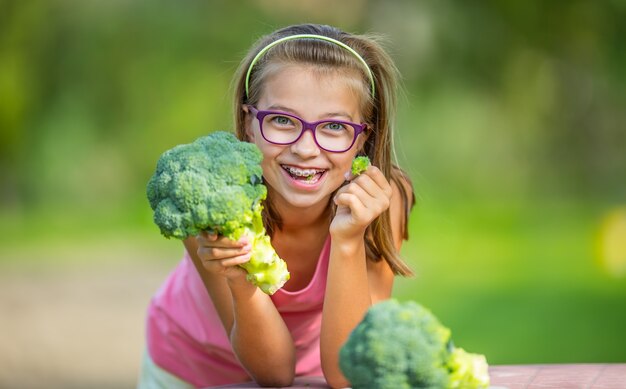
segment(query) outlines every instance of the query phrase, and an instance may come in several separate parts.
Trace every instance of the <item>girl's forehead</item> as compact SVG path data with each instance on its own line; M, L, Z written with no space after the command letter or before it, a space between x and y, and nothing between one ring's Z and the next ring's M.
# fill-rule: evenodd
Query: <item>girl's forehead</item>
M314 107L323 110L335 110L341 108L342 111L348 111L355 115L360 114L362 103L362 96L363 84L358 72L343 71L339 69L327 69L319 66L290 64L277 67L268 72L263 83L261 97L259 103L266 105L274 104L291 106L295 108Z
M265 77L264 82L266 83L278 78L283 79L297 79L305 77L321 81L331 79L340 81L344 78L346 78L346 72L339 69L306 64L274 63L276 64L269 64L265 70Z

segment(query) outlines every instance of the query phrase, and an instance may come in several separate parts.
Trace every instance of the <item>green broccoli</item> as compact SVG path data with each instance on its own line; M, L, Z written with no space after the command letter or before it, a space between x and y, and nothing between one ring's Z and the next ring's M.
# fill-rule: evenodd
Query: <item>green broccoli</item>
M351 168L351 172L353 176L357 176L364 172L370 165L370 159L366 156L358 156L353 160Z
M340 350L340 368L354 389L364 388L397 389L407 388L454 389L472 389L487 388L489 384L488 366L484 355L466 353L463 349L455 347L451 340L451 331L442 325L428 309L414 302L401 303L392 299L373 305L350 335L347 341Z
M285 263L275 252L262 222L262 202L266 197L268 191L262 183L261 152L254 144L239 141L233 134L219 131L200 138L189 144L178 145L162 154L157 163L156 170L147 185L147 196L154 214L154 220L164 237L182 239L196 235L204 230L211 231L235 241L240 239L244 234L249 237L252 248L251 260L240 266L247 271L247 279L268 294L272 294L283 286L290 276Z

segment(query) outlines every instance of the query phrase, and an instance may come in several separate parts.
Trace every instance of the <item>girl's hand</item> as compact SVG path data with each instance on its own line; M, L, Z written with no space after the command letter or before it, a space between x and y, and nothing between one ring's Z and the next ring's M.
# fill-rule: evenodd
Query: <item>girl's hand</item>
M251 245L247 237L243 236L239 241L234 241L210 232L203 231L196 236L198 247L197 254L207 272L225 277L229 281L241 278L245 279L246 274L245 270L238 266L250 260L251 254Z
M332 237L342 239L363 238L366 229L373 220L389 208L392 194L391 186L380 170L374 166L370 166L367 170L355 178L348 184L339 189L334 198L337 209L335 216L331 222L330 231Z

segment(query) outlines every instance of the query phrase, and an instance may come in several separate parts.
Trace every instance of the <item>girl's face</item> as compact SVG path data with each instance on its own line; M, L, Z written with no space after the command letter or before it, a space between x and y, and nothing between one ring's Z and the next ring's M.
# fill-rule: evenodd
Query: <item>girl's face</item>
M305 131L295 143L288 145L276 145L265 140L261 134L259 121L250 113L246 122L246 133L249 140L257 145L263 154L262 166L266 183L274 200L283 201L293 206L303 208L322 203L327 204L330 196L345 180L345 175L350 169L352 161L365 142L366 134L360 133L351 149L341 153L328 152L318 147L311 131ZM360 99L352 86L359 84L353 79L346 79L347 75L337 72L325 73L317 72L310 67L297 65L285 65L268 77L264 84L264 88L256 108L260 110L278 111L297 116L308 122L315 122L328 119L362 124L363 120L360 110ZM286 118L277 118L280 125Z

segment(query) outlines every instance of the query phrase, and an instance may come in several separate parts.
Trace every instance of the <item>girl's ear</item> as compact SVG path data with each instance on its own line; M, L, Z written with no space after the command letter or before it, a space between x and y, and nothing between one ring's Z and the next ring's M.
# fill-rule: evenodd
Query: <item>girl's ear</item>
M249 142L254 143L255 138L254 135L254 131L252 128L252 116L247 105L243 104L241 108L245 113L244 125L245 127L246 140Z

